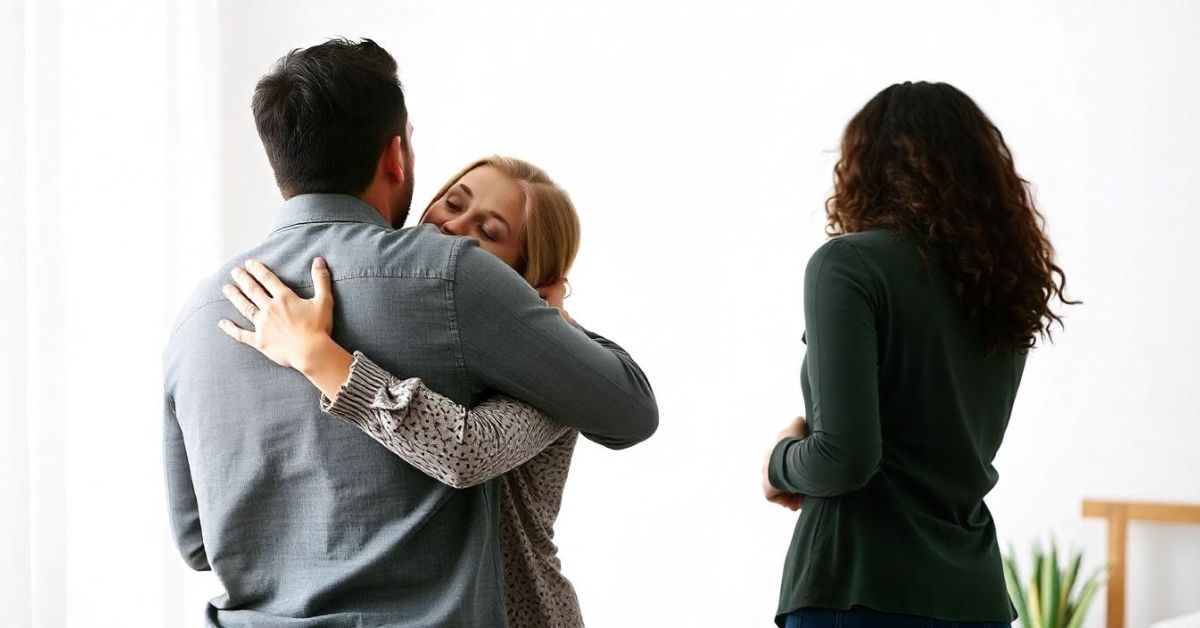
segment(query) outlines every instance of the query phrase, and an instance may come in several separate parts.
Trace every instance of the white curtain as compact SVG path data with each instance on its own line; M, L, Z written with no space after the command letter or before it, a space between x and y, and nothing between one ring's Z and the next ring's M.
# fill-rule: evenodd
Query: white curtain
M170 321L195 278L216 264L220 252L218 46L218 5L200 0L127 0L116 2L4 0L0 13L0 60L4 89L0 91L0 261L0 411L0 624L17 627L200 626L203 599L215 591L211 575L187 573L169 541L162 490L160 353Z
M5 190L5 210L0 219L0 267L5 278L0 299L0 409L0 507L12 515L0 517L0 608L7 609L9 619L19 626L29 625L30 621L30 523L29 468L25 364L26 360L25 256L25 198L24 95L21 87L24 83L24 12L21 4L7 3L0 7L0 71L4 88L0 93L0 189Z

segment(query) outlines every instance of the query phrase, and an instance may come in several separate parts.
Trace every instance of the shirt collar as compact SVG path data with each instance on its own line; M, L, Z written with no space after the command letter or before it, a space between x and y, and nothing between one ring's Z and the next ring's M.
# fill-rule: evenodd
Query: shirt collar
M372 224L387 228L391 228L375 208L352 196L340 194L301 194L286 200L278 210L272 232L285 228L301 224L331 222L351 222Z

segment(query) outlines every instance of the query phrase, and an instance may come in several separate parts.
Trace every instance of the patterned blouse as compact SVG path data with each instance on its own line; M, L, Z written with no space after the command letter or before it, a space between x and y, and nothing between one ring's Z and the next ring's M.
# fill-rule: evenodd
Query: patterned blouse
M322 396L322 411L350 422L411 465L448 486L464 488L500 477L500 539L503 557L508 621L509 628L574 628L584 626L575 589L562 573L553 531L578 432L558 424L532 406L498 395L469 410L430 390L418 378L400 380L355 351L350 377L342 386L335 401Z

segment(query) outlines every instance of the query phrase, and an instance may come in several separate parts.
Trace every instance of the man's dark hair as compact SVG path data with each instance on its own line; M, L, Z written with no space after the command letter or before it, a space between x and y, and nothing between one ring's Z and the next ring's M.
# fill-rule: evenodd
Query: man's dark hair
M308 48L291 50L257 83L252 101L252 108L257 128L284 198L307 193L360 194L370 183L383 150L395 135L406 139L407 114L402 86L397 76L397 63L389 53L369 38L358 42L337 38Z

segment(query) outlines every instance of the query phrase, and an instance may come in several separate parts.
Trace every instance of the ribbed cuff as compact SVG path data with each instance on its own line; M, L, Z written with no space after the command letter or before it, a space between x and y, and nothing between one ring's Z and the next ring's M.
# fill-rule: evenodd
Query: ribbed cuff
M328 414L360 424L368 422L372 415L372 405L380 391L385 390L391 378L390 374L376 365L360 352L356 351L353 355L353 361L348 379L339 389L337 398L331 401L325 395L321 395L321 410Z

